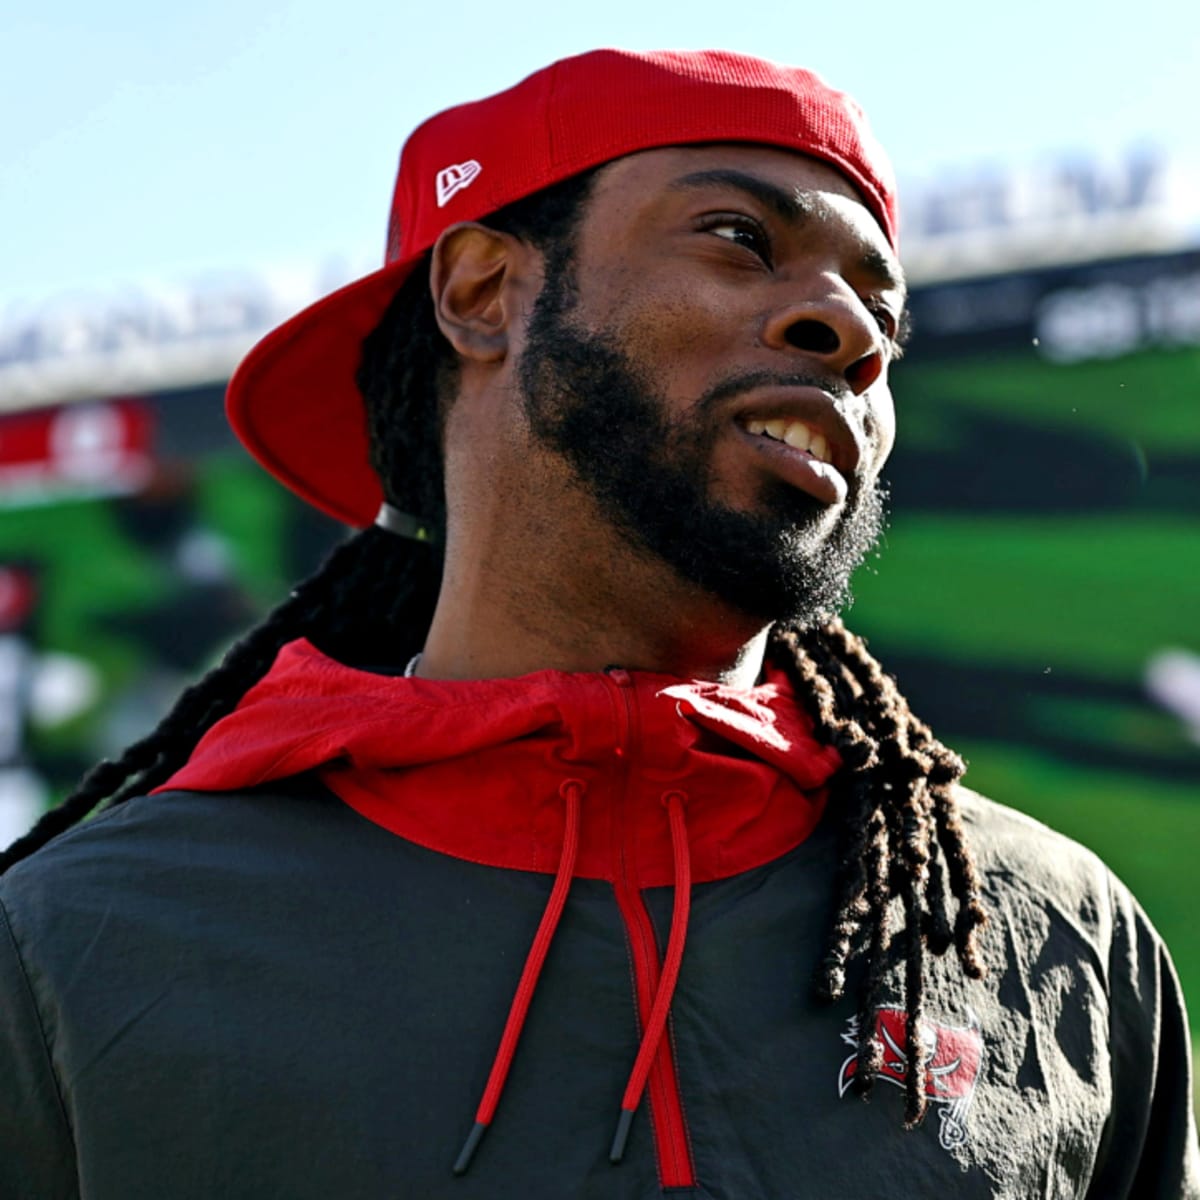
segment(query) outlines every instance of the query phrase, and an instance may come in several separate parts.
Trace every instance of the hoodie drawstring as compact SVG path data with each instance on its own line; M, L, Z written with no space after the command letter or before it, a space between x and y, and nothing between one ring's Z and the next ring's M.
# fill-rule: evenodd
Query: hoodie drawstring
M561 785L560 792L566 802L566 820L562 850L552 890L527 957L473 1125L454 1165L454 1175L464 1175L497 1109L539 977L564 908L573 875L579 842L581 801L584 791L584 783L571 778ZM683 957L690 911L691 885L690 851L684 809L685 793L671 790L661 797L668 814L673 856L674 903L666 953L655 996L622 1101L620 1118L609 1155L611 1163L619 1163L623 1157L634 1115L640 1103L666 1027Z
M551 893L528 954L484 1091L477 1111L474 1125L453 1167L454 1175L464 1174L497 1109L545 959L562 915L573 876L579 843L581 802L586 786L576 778L562 782L559 792L566 802L566 821L561 854Z
M662 800L668 812L674 864L674 903L667 948L655 997L623 1098L620 1117L610 1152L610 1161L617 1164L623 1157L633 1118L643 1093L666 1026L683 956L690 910L691 884L690 852L684 810L685 793L678 791L663 793Z

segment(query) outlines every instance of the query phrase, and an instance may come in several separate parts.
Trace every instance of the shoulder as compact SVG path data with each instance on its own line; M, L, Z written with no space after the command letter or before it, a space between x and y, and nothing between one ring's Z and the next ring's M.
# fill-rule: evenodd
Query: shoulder
M957 801L972 851L981 870L993 875L1018 875L1030 889L1041 889L1056 895L1075 890L1108 889L1110 878L1108 869L1095 853L1068 837L1026 814L961 786L955 790Z
M1009 1127L1004 1135L1027 1154L1037 1154L1028 1131L1058 1126L1058 1146L1091 1138L1097 1147L1089 1196L1197 1196L1198 1163L1193 1129L1188 1025L1182 995L1166 947L1139 904L1095 853L1032 818L966 789L958 789L958 805L988 915L978 945L988 972L970 985L971 1004L984 1031L988 1052L988 1084L1002 1090L1008 1113L1021 1113L1021 1128ZM994 1110L986 1118L1003 1127L1006 1118Z
M331 907L331 897L351 896L361 909L377 903L389 875L388 834L364 820L320 786L302 779L244 793L170 792L128 800L59 836L0 877L0 915L9 932L0 952L10 960L9 980L29 979L35 1004L63 1025L69 996L72 1014L89 1029L106 1027L96 1014L103 1011L117 1023L122 997L146 1001L164 987L179 988L215 956L228 962L231 947L251 953L273 937L298 959L306 937Z
M301 873L313 858L329 854L330 845L343 843L363 821L314 780L303 777L243 793L170 792L132 798L61 834L0 877L0 902L8 911L19 941L45 927L62 927L63 919L81 913L117 912L127 906L139 906L149 912L158 904L217 894L233 879L293 869Z
M965 788L958 788L959 809L992 923L1021 941L1048 941L1086 946L1099 964L1108 962L1114 952L1114 939L1120 940L1132 929L1144 940L1162 945L1157 933L1132 894L1093 851L1031 817Z

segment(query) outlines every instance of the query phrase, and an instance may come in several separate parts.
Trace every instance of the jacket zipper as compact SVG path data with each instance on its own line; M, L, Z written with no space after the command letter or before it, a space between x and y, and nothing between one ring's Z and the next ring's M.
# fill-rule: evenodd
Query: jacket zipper
M616 699L619 726L615 752L620 762L621 785L618 789L612 827L612 844L614 889L632 960L640 1032L648 1021L662 968L655 932L640 889L631 872L627 851L629 761L635 751L636 727L631 700L631 681L628 673L616 667L604 672ZM694 1187L695 1177L668 1025L668 1035L661 1039L648 1080L648 1094L660 1185L663 1189Z

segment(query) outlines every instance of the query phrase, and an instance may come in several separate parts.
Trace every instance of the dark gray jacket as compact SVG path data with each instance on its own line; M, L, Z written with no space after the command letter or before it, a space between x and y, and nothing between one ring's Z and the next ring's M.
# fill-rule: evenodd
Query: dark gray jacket
M1171 1198L1200 1196L1185 1016L1168 953L1136 904L1094 856L1030 820L966 793L964 811L993 919L982 937L989 977L964 983L951 961L934 961L928 1008L937 1074L928 1120L912 1132L902 1128L902 1092L885 1073L866 1104L845 1086L854 1044L850 1001L826 1007L811 999L809 983L829 914L834 849L824 826L791 852L751 871L694 886L686 952L672 1007L668 1058L678 1096L647 1090L620 1165L607 1161L613 1125L638 1036L629 928L609 882L576 878L536 992L500 1109L467 1174L455 1178L450 1168L471 1123L519 973L551 888L550 874L484 866L414 844L365 819L321 786L300 779L243 794L167 794L129 802L58 839L0 880L0 1196L5 1200L205 1200L562 1197L658 1198L665 1154L685 1154L693 1183L672 1196L730 1200L845 1197ZM641 894L660 952L671 924L672 887L651 887ZM663 1145L669 1106L677 1106L687 1144ZM904 1073L889 1042L891 1074Z

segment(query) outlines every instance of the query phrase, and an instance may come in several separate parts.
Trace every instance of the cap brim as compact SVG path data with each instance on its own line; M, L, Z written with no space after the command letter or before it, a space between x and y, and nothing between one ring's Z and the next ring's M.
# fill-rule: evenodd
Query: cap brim
M255 345L234 373L227 390L226 407L228 418L240 440L264 467L299 496L336 519L361 528L373 523L382 500L382 489L369 461L366 414L356 381L364 338L374 329L420 255L392 263L328 295L279 326Z

